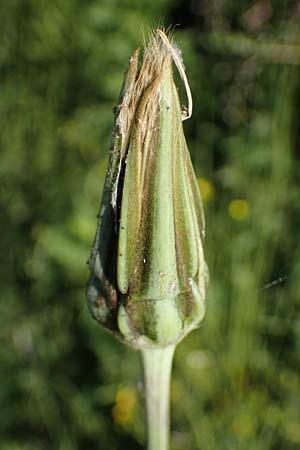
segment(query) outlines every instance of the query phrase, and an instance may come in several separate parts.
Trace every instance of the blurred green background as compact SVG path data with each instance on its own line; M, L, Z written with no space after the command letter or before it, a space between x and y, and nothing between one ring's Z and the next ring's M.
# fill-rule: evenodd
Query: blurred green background
M0 124L1 283L0 328L2 342L0 348L0 450L136 450L144 448L142 372L138 353L118 343L91 319L85 301L85 285L89 275L86 263L94 235L113 122L112 108L116 103L124 71L132 51L143 42L143 32L158 24L175 25L175 39L182 50L194 100L194 115L184 126L204 201L207 225L206 254L211 277L206 318L201 328L186 338L176 350L172 386L171 450L295 450L300 448L300 204L299 125L300 97L300 9L298 1L180 0L0 0ZM286 276L283 282L261 289L265 285Z

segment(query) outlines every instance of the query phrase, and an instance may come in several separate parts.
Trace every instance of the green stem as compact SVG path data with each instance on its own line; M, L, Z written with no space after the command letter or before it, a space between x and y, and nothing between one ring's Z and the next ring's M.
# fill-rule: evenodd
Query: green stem
M156 349L146 349L142 350L144 369L145 388L146 400L147 428L147 450L168 450L169 444L169 430L170 426L169 411L170 384L172 364L175 346L173 345L164 348Z

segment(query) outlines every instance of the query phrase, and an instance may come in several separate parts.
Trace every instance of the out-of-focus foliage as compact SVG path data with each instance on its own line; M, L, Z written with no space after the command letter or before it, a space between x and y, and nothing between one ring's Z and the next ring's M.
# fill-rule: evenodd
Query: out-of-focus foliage
M183 52L195 104L193 117L185 125L189 145L205 203L207 230L206 253L211 275L207 316L202 327L186 338L176 351L172 387L172 450L297 450L300 446L300 259L299 108L300 102L300 11L298 1L253 1L113 0L2 0L0 4L0 113L1 291L0 330L2 341L0 349L0 450L135 450L143 448L144 429L139 355L115 341L90 318L85 302L85 286L88 276L86 262L94 233L112 126L112 109L116 101L127 60L149 26L181 24L175 31L176 40ZM281 277L287 277L283 282L262 290L264 285Z

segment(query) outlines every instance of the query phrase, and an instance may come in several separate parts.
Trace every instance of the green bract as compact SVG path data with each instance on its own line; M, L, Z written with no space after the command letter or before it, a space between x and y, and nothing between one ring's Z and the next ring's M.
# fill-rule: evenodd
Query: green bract
M128 70L125 76L118 105L115 111L115 122L111 149L96 235L89 262L91 273L87 293L89 307L94 318L120 338L137 348L153 346L165 346L179 341L202 320L204 314L207 271L203 255L204 221L203 208L196 178L193 170L182 127L182 113L172 71L172 49L161 36L162 32L157 30L146 49L140 69L138 69L138 49L131 57Z

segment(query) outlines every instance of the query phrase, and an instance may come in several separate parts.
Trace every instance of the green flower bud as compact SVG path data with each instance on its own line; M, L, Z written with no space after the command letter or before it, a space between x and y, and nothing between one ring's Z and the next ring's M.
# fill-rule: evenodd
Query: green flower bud
M183 132L182 122L184 118L173 78L172 57L187 84L182 62L162 31L158 30L151 39L145 51L140 69L138 69L138 49L131 57L128 70L125 75L118 106L115 110L115 123L97 230L89 262L91 273L87 291L88 304L94 318L118 337L136 348L143 348L151 346L165 346L180 341L188 332L199 324L204 315L207 278L207 270L203 255L204 217L201 198Z

